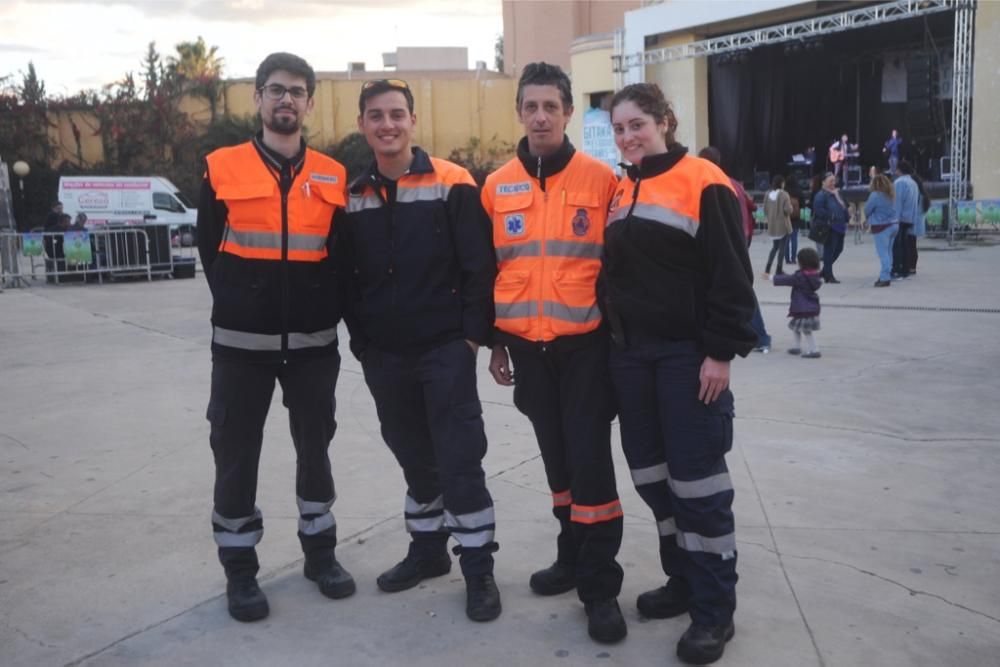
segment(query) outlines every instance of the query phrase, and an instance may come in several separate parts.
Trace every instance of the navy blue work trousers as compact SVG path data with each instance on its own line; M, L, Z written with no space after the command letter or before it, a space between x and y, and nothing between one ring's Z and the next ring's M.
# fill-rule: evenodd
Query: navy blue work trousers
M462 571L466 577L492 573L494 564L492 553L496 551L493 502L487 489L482 462L488 448L476 382L476 355L465 340L457 339L427 351L398 353L383 350L371 345L365 349L362 360L365 379L375 401L383 438L400 465L407 484L404 515L414 550L443 549L449 535L455 538Z
M712 626L727 625L735 610L736 550L732 504L734 493L724 458L732 443L733 395L727 389L709 406L698 400L700 368L706 356L695 341L631 340L628 348L611 350L610 368L618 398L622 445L637 492L652 510L657 523L662 567L668 577L679 580L691 594L690 615L694 623Z
M335 412L335 389L340 367L340 357L335 351L332 356L288 363L250 363L220 358L213 359L211 389L207 417L211 425L210 440L215 462L214 508L212 522L220 559L228 576L257 573L259 566L255 547L263 533L263 514L256 505L257 482L264 427L276 381L282 386L282 404L288 409L291 435L296 453L296 499L300 517L298 535L306 558L330 558L337 543L336 523L330 510L336 497L328 450L336 429Z
M611 449L611 423L615 415L614 397L608 370L608 338L602 334L592 334L584 345L578 340L558 338L541 348L510 347L515 379L514 405L532 422L553 500L553 514L561 526L557 541L557 562L575 570L578 596L584 602L618 597L624 573L616 558L622 540L623 518L615 480Z

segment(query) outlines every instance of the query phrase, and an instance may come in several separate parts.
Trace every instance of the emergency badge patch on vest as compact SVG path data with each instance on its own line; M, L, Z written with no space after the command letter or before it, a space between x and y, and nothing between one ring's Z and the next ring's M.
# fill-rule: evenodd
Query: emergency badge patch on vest
M339 178L335 175L331 175L315 173L310 173L310 179L316 182L323 183L335 184L339 182Z
M581 237L586 235L590 226L590 220L586 209L579 208L572 220L572 228L575 235Z
M512 195L531 191L531 186L530 182L520 182L522 183L504 184L497 185L496 192L497 195Z
M519 236L524 234L525 230L525 222L524 215L521 213L512 214L506 215L504 220L505 224L505 229L508 236Z

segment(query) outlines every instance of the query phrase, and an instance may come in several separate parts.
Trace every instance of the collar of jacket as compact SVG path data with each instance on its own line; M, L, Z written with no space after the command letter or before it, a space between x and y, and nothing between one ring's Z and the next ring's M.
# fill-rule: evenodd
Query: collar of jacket
M634 181L640 178L650 178L661 174L669 170L682 158L687 154L688 148L678 143L672 143L666 153L644 156L640 165L624 165L629 178Z
M261 130L252 138L252 142L262 159L273 168L280 172L284 166L291 165L294 172L299 172L304 164L306 149L306 143L304 138L300 138L300 148L298 153L292 158L288 158L273 150L266 146L263 141L263 131Z
M385 180L378 171L377 163L374 159L361 175L352 182L349 189L352 194L361 194L366 184L373 184ZM434 168L429 155L422 149L414 145L411 149L413 157L411 164L406 174L425 174L434 172Z
M565 134L563 142L556 152L547 157L541 158L541 172L542 180L558 173L566 167L575 153L575 149ZM523 137L519 142L517 148L517 156L528 174L537 178L539 157L532 155L529 151L527 137Z

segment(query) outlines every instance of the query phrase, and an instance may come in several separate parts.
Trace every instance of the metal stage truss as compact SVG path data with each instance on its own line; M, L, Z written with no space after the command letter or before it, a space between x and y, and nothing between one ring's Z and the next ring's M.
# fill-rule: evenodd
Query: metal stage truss
M833 14L667 47L627 55L617 48L611 62L618 82L624 79L622 75L630 69L687 59L732 53L764 46L796 41L938 13L955 12L955 36L953 66L954 90L952 104L951 171L948 239L952 241L957 202L967 198L969 173L969 135L971 119L972 57L976 0L898 0Z

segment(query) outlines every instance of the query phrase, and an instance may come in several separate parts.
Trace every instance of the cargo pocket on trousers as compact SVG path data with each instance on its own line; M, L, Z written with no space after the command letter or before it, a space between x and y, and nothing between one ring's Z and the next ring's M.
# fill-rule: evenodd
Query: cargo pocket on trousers
M710 414L709 419L709 442L713 449L721 456L729 452L732 448L733 436L734 399L730 390L726 388L714 402L706 406Z

